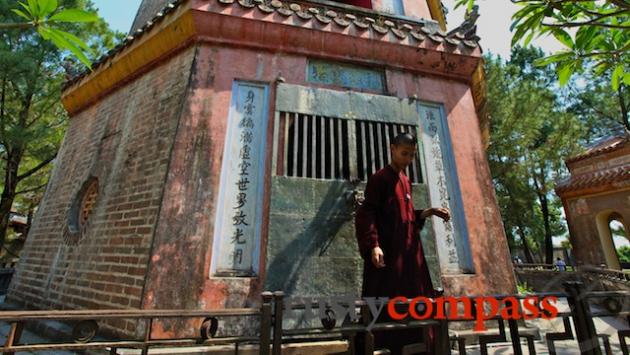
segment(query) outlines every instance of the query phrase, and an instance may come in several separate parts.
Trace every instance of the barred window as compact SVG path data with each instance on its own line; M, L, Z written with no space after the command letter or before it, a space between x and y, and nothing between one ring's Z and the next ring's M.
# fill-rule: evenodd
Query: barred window
M390 160L390 143L399 133L410 133L417 137L417 131L416 126L410 125L391 123L355 120L357 136L357 155L358 175L360 180L366 180L371 175L388 164ZM422 183L420 168L419 156L417 152L415 158L410 166L406 169L406 173L412 183Z
M350 179L349 160L349 149L348 140L343 138L348 136L348 121L334 118L283 112L280 116L286 127L285 132L284 146L285 176L304 177L324 179Z
M68 222L65 228L64 237L67 244L76 244L81 238L89 226L90 222L90 216L92 215L99 193L99 185L97 177L90 177L82 186L76 195L68 213Z
M94 179L89 185L87 189L84 194L79 213L79 218L78 220L80 228L86 225L95 205L98 194L98 180Z
M368 177L390 162L390 143L398 133L409 132L417 136L417 126L413 125L355 119L346 119L288 112L280 112L278 143L279 150L280 174L284 176L336 180L341 179L367 181ZM422 183L419 157L417 153L416 157L406 172L412 183Z

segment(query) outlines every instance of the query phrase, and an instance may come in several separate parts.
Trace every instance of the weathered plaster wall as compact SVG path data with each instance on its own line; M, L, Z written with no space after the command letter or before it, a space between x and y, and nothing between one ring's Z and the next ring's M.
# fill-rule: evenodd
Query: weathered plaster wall
M8 295L8 301L19 303L29 308L58 309L141 308L146 272L172 145L194 56L194 50L189 48L71 118L52 176L30 232ZM76 246L64 243L64 231L67 225L69 208L81 186L90 175L99 178L99 195L86 233ZM110 323L119 329L133 331L134 323L121 320Z
M192 80L194 88L188 99L188 109L179 130L173 154L173 164L169 174L152 256L152 265L148 278L145 305L150 308L196 307L201 308L246 307L257 303L261 291L268 287L283 287L301 293L323 291L316 284L329 285L329 280L338 276L338 272L332 271L313 284L306 283L310 271L319 270L334 257L343 257L344 273L355 272L348 285L331 287L331 292L346 292L357 289L358 259L350 257L353 235L348 214L328 210L327 205L339 209L344 204L339 200L325 201L325 197L343 185L319 186L314 181L307 199L300 193L303 202L276 200L275 194L288 197L297 192L288 179L271 177L268 168L265 183L267 192L264 199L263 233L260 278L216 278L209 275L214 225L219 180L232 85L234 79L247 79L271 83L271 104L275 101L273 90L275 79L280 75L290 84L304 84L307 59L299 57L206 45L200 47ZM445 101L459 172L477 274L450 276L442 280L449 294L512 292L515 287L507 248L485 158L470 90L465 84L409 75L399 72L388 72L389 91L402 98L415 94L428 101ZM285 214L289 203L319 204L323 216L334 216L331 230L313 228L318 215L294 215L289 220ZM318 250L333 233L339 237L337 249L321 259L304 260L298 252L306 250ZM293 274L291 279L281 279L277 274L266 276L264 270L274 271L291 260L310 266ZM323 239L320 244L307 242L305 231L313 231ZM272 134L268 134L267 166L271 160ZM290 234L286 234L291 222L297 224ZM273 216L266 215L270 205ZM418 208L427 204L418 200ZM202 151L206 160L200 163ZM430 257L436 253L427 248ZM269 115L275 109L271 105ZM265 259L271 263L265 266ZM267 284L260 283L267 278Z
M203 45L197 49L195 65L191 78L191 91L187 94L186 109L182 117L173 149L171 167L168 173L147 281L143 307L161 309L176 308L209 309L236 307L252 307L258 304L263 287L260 281L264 276L264 272L259 277L219 278L211 277L210 272L216 212L228 115L230 107L232 84L235 79L246 79L272 83L280 73L289 81L302 81L306 71L306 59L280 54L276 55L233 48L216 47ZM267 192L263 205L262 246L266 245L269 197ZM154 328L155 335L176 333L178 323L162 323ZM267 190L270 185L270 161L271 149L267 148L265 184ZM264 270L265 250L263 247L261 257L261 270ZM271 135L269 135L265 147L271 147ZM269 101L275 101L273 90ZM272 120L266 130L271 131Z
M469 233L469 240L476 274L443 276L443 285L448 294L470 294L513 293L516 288L511 265L509 252L497 203L484 147L470 87L464 83L430 77L409 75L398 71L387 71L389 92L399 97L409 97L415 95L421 100L443 104L447 117L463 201L465 218Z

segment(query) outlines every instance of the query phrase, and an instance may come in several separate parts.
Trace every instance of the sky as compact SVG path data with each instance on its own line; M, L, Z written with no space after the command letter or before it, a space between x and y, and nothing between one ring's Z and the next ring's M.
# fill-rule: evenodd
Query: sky
M105 21L109 23L112 29L122 32L127 33L131 27L134 17L142 0L93 0L93 2L98 9L99 15L105 19Z
M510 32L511 16L521 7L508 0L477 0L479 7L480 18L477 21L477 34L481 39L480 43L485 53L489 52L500 55L505 58L509 57L512 33ZM465 8L461 7L453 11L455 0L441 0L450 12L447 15L448 28L449 30L458 26L464 21ZM562 49L562 45L552 37L533 39L532 44L541 47L546 52L554 52Z
M481 44L484 51L500 55L505 58L509 57L511 36L509 29L511 22L511 15L519 8L509 0L478 0L481 16L478 21L478 34L481 38ZM93 0L101 15L110 25L114 29L126 33L130 28L141 0ZM447 18L449 30L463 23L465 8L453 10L455 0L443 0L444 5L450 10ZM534 45L541 46L544 50L549 52L558 50L562 47L552 38L533 40Z

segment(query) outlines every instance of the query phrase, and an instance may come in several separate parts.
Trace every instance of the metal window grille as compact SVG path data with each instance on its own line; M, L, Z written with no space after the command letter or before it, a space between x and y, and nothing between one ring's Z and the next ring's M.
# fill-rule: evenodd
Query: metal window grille
M353 120L288 112L279 112L279 129L282 133L278 135L279 157L281 163L280 174L284 176L335 180L341 179L367 181L368 177L386 165L390 159L390 143L395 136L402 132L410 132L417 136L417 127L413 125L352 119ZM423 183L419 158L416 154L416 158L406 172L412 183Z
M417 128L413 125L380 122L360 120L356 120L355 123L357 135L357 155L358 175L360 180L365 181L374 173L388 164L390 159L390 143L397 134L408 132L417 137ZM419 155L417 153L415 158L410 166L406 169L406 173L412 183L422 183L422 175L420 169Z

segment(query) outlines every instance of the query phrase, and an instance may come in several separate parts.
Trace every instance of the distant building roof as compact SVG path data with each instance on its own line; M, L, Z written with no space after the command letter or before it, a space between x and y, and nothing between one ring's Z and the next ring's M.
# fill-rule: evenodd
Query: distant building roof
M630 140L630 136L615 136L611 137L605 138L588 149L583 153L571 158L567 159L566 162L568 164L581 160L582 160L601 154L613 151L621 148L625 146Z
M582 153L576 156L566 159L566 163L572 174L565 179L557 182L555 190L557 194L562 195L569 193L573 194L586 189L594 191L605 191L616 188L626 186L630 180L630 166L623 150L619 154L607 155L629 147L630 136L611 136L603 139L597 142ZM588 159L593 159L593 161L584 161Z
M626 165L603 170L595 171L590 173L574 176L559 183L556 188L556 192L560 194L566 192L584 189L586 188L610 184L614 183L627 181L630 180L630 165Z
M14 212L12 211L9 216L9 219L10 223L15 224L27 224L28 219L27 216L22 215L16 212Z

